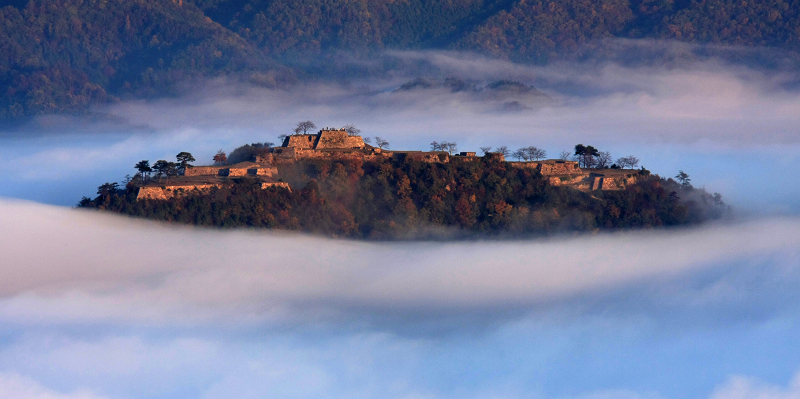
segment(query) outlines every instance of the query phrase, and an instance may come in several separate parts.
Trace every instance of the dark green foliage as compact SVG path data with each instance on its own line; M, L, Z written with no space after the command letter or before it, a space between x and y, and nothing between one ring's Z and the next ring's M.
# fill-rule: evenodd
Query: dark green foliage
M259 70L265 72L275 66L256 48L240 37L210 20L193 4L181 1L127 0L112 0L97 2L74 0L30 0L25 8L7 7L0 9L0 86L5 91L0 98L0 117L16 117L45 112L71 112L83 110L88 104L114 100L113 96L128 95L144 96L169 94L175 84L197 77Z
M294 70L280 65L292 65L312 73L331 73L328 67L340 63L338 50L346 50L348 55L369 55L375 50L428 48L467 50L525 62L544 62L556 58L582 56L610 37L672 39L697 43L777 47L800 52L800 0L735 1L731 0L302 0L112 0L97 2L78 0L14 0L0 3L0 39L0 118L13 118L42 113L81 112L94 103L108 102L127 96L145 97L177 94L179 85L203 77L234 76L262 86L274 86L294 80Z
M646 228L694 224L722 216L726 209L720 197L666 179L642 176L640 182L623 191L585 193L569 188L551 186L536 172L510 167L508 163L489 158L483 161L436 164L412 160L363 162L359 160L341 161L312 160L281 166L280 175L294 187L293 191L276 188L262 190L254 179L243 178L230 185L207 193L166 200L135 201L135 189L80 202L79 207L95 207L129 215L174 222L217 227L249 227L293 230L333 236L374 239L414 239L434 237L523 236L593 231L600 229Z

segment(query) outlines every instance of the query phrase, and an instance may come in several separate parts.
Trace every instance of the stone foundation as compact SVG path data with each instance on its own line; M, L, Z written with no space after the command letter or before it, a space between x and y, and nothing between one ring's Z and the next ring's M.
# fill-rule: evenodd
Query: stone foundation
M208 191L213 187L220 187L223 185L221 184L210 184L161 186L148 186L140 187L137 196L137 200L142 200L146 199L151 200L166 200L172 198L200 194Z

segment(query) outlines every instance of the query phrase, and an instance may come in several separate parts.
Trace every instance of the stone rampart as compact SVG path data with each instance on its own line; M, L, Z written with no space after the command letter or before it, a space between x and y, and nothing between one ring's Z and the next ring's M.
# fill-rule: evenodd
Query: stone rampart
M624 190L628 185L636 184L636 175L616 176L610 177L600 174L593 174L591 177L591 181L590 190L598 190L613 191Z
M288 183L284 182L265 182L261 183L261 189L266 189L271 187L282 188L286 189L290 191L291 191L291 189Z
M336 149L359 148L364 148L365 145L361 136L350 136L345 130L323 130L319 132L319 138L314 148L318 150L325 149Z
M401 161L407 160L412 160L430 163L450 163L450 157L447 152L439 151L426 152L420 151L386 151L385 154Z
M317 140L319 136L318 134L303 134L299 135L291 135L286 137L281 147L302 148L306 148L310 149L315 148Z
M277 176L278 172L277 167L258 167L256 168L252 168L248 169L248 174L255 176L272 177Z
M225 168L225 166L196 166L191 168L187 168L184 173L184 176L214 176L219 175L219 171Z
M540 172L544 176L549 176L566 175L579 173L583 173L579 167L577 162L571 161L549 160L543 161L535 161L513 162L510 163L512 167L523 169L534 169Z
M140 187L137 196L137 200L142 200L146 199L155 200L162 200L189 195L194 195L206 192L213 187L221 187L221 184L217 184L207 183L208 184L186 185L149 186Z

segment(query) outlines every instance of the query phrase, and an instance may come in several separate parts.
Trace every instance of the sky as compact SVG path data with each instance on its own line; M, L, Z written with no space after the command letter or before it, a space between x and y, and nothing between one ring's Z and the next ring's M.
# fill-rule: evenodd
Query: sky
M393 91L418 76L411 70L341 82L305 82L290 90L250 87L224 80L207 81L182 97L149 101L123 101L94 109L92 118L48 116L0 132L0 241L4 246L0 284L0 396L26 399L121 398L703 398L800 398L800 250L800 183L791 172L798 160L800 105L795 74L778 69L759 69L714 58L669 65L632 64L612 61L529 66L453 52L393 52L385 56L425 65L433 80L453 76L481 85L506 78L531 84L546 95L451 92L445 89ZM578 143L589 144L618 156L636 155L649 170L666 177L686 170L694 184L722 194L738 215L734 220L697 228L503 241L370 243L264 231L214 231L70 209L83 196L93 196L101 182L122 180L139 160L172 159L179 151L190 151L202 163L221 148L229 152L243 143L272 141L306 118L321 127L354 124L367 136L381 136L395 149L425 149L432 140L456 141L460 150L476 150L482 146L538 146L554 157Z

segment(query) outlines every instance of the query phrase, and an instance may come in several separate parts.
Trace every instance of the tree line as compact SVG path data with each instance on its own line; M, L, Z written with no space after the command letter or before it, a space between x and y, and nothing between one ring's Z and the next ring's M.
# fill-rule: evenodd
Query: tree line
M638 182L621 191L597 191L586 193L569 188L552 186L534 170L513 168L496 157L486 157L477 162L434 164L409 159L345 160L309 160L279 166L280 175L294 190L273 188L262 190L256 179L245 177L233 179L231 184L199 194L166 200L138 200L130 182L127 191L110 184L99 186L97 198L82 198L78 206L117 212L137 217L215 227L251 227L300 231L331 236L381 240L397 239L533 236L604 230L690 225L725 216L727 208L719 196L693 187L688 176L681 172L677 181L639 172Z

